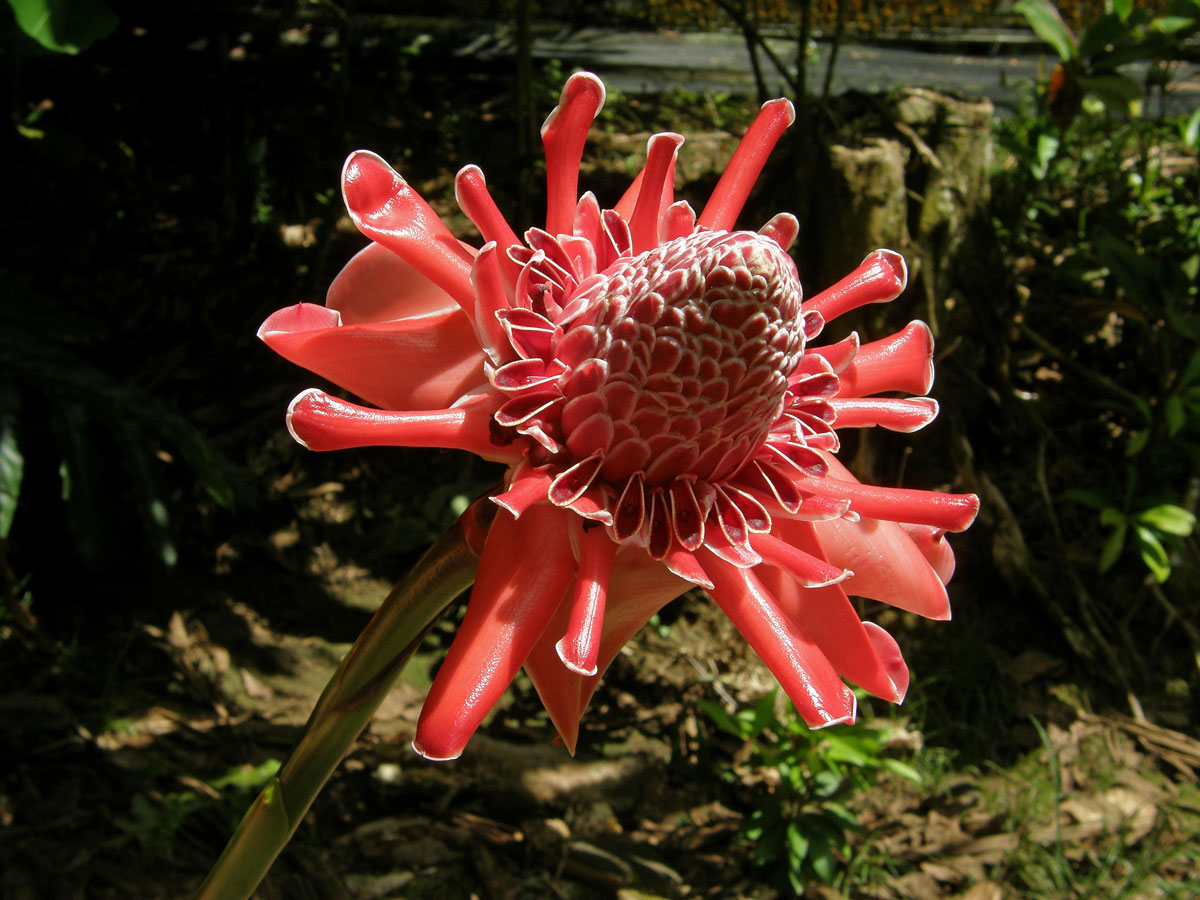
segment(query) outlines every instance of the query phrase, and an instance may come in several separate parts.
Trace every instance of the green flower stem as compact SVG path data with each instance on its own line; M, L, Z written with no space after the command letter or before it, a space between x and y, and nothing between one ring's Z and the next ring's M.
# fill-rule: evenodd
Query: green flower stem
M247 900L295 831L318 793L375 713L415 649L456 597L473 584L484 537L495 507L485 499L476 502L391 591L347 655L321 695L292 754L277 774L254 801L196 895L196 900Z

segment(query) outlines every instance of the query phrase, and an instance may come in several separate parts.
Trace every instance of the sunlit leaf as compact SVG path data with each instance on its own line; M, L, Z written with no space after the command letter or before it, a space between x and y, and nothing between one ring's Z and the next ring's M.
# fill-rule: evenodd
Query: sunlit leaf
M1064 62L1078 57L1078 48L1074 35L1063 20L1056 7L1046 0L1021 0L1012 7L1018 13L1024 16L1032 30L1044 41L1051 46Z
M24 470L24 459L17 442L15 430L16 419L14 413L4 408L0 413L0 540L7 537L13 521L18 502Z
M75 54L110 34L118 24L118 18L103 0L8 0L19 28L46 49L59 53Z
M1157 581L1164 582L1168 579L1171 569L1169 558L1165 549L1155 533L1150 528L1140 525L1135 525L1135 532L1142 559Z
M1163 504L1143 511L1136 516L1138 522L1151 527L1161 532L1181 537L1189 536L1195 528L1196 518L1193 513L1179 506L1171 504Z
M1132 457L1138 455L1145 447L1149 440L1150 434L1149 430L1143 430L1132 435L1126 447L1126 457Z
M1036 146L1036 165L1032 170L1035 177L1040 180L1044 178L1048 172L1050 163L1058 151L1060 144L1058 137L1048 133L1038 135Z
M789 854L789 860L793 869L798 870L809 849L809 841L801 832L798 826L794 821L787 824L786 836Z
M884 758L879 761L881 768L891 773L909 780L915 783L922 783L924 779L919 771L910 765L900 760L889 758Z

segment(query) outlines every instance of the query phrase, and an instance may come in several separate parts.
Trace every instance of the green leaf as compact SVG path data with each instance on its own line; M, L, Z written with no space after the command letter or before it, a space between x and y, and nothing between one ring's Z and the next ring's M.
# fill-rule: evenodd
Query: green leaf
M829 797L836 793L841 786L844 780L841 776L832 771L818 772L814 777L815 788L814 793L819 797Z
M50 51L71 54L76 54L112 32L118 24L118 18L103 0L8 0L19 28L31 38Z
M1200 148L1200 108L1196 108L1188 118L1181 128L1181 134L1183 141L1187 148L1194 151Z
M704 713L717 727L733 736L744 740L747 736L747 730L742 723L727 712L721 705L701 698L696 703Z
M803 896L806 887L802 872L789 868L787 874L789 883L796 897Z
M754 864L760 867L768 865L784 855L784 832L782 828L775 827L765 831L757 841L755 845Z
M1054 135L1048 133L1038 134L1036 146L1036 166L1032 168L1032 172L1037 180L1042 180L1048 172L1049 166L1054 157L1057 153L1060 145L1059 139Z
M1141 525L1135 525L1135 531L1142 559L1158 582L1165 582L1170 575L1171 569L1169 558L1165 549L1155 533L1151 529Z
M1133 6L1133 0L1112 0L1112 8L1114 12L1120 19L1124 20L1128 18Z
M1196 24L1195 18L1180 16L1165 16L1154 19L1150 25L1151 29L1160 34L1167 35L1175 35L1186 30L1194 28Z
M1181 386L1189 386L1200 380L1200 349L1196 349L1193 353L1184 369L1180 379Z
M922 783L924 779L919 771L912 766L902 761L890 758L885 758L880 761L880 766L885 770L891 773L907 779L918 784Z
M1169 436L1174 437L1187 424L1187 413L1181 396L1177 394L1172 394L1167 397L1164 406L1164 413L1168 428Z
M24 458L17 443L15 431L16 418L14 413L6 410L0 414L0 540L7 538L17 507L24 470Z
M281 766L280 762L275 759L269 759L256 767L240 766L231 770L226 774L207 783L215 789L220 790L226 787L232 787L243 791L259 789L277 774Z
M837 859L832 846L828 839L820 835L816 835L810 840L809 863L812 870L821 880L827 883L832 882L836 876L838 869Z
M756 734L768 728L778 730L779 723L775 715L775 709L777 689L773 689L757 701L752 708L752 720Z
M1181 537L1189 536L1194 530L1196 523L1196 516L1186 509L1172 504L1163 504L1143 511L1136 516L1137 521L1160 532Z
M1098 564L1099 571L1103 573L1111 569L1118 559L1124 546L1127 533L1127 522L1123 517L1116 524L1113 530L1105 541L1100 554Z
M1128 458L1138 455L1145 447L1149 441L1150 433L1148 429L1145 429L1132 435L1127 444L1125 454Z
M859 830L860 826L856 815L841 803L833 802L826 802L823 806L823 817L837 828L844 829Z
M1021 0L1012 8L1024 17L1033 31L1056 51L1061 60L1065 62L1078 57L1078 48L1074 35L1063 20L1056 7L1047 0Z
M809 850L809 841L801 832L796 822L789 822L786 831L786 836L789 858L793 869L797 871Z
M1118 525L1124 521L1125 517L1123 513L1118 509L1114 507L1107 507L1099 512L1099 520L1103 525L1111 527Z

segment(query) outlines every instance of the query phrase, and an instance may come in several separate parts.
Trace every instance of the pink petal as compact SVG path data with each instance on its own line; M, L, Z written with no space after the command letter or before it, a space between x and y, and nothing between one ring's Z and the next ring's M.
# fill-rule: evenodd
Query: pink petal
M418 722L413 748L424 757L436 760L457 758L484 718L506 690L563 599L576 568L567 535L567 518L570 514L550 506L536 506L518 520L498 514L487 537L475 585L464 620L431 687ZM532 551L537 553L537 565L524 564Z
M588 131L595 116L603 106L605 97L604 84L594 75L584 71L572 75L567 81L561 93L559 102L543 124L541 134L545 152L547 172L547 204L546 231L553 235L571 232L576 207L579 167Z
M944 530L933 526L902 524L901 526L936 572L944 584L948 584L955 570L955 557Z
M841 397L861 397L885 391L898 391L920 395L928 393L934 381L933 349L934 345L932 333L926 323L915 321L887 338L865 344L858 350L849 366L840 372Z
M806 723L813 728L854 721L857 702L853 693L839 678L833 667L809 634L793 619L783 611L753 571L736 568L703 551L699 560L715 586L711 595L780 683Z
M768 590L776 597L779 604L814 640L839 674L877 696L890 702L899 702L903 694L886 659L880 657L875 644L841 585L806 588L783 570L767 567L756 571ZM810 523L778 522L775 535L804 552L815 554L822 552Z
M686 201L677 201L668 207L663 216L663 228L662 239L666 241L690 235L695 231L696 216L694 211Z
M914 524L931 525L955 532L965 531L975 519L979 508L979 497L973 494L956 494L860 484L831 454L820 452L830 468L826 478L805 477L796 479L796 485L804 492L831 499L850 500L852 511L862 516Z
M673 179L675 158L684 139L680 134L668 133L654 134L649 140L646 162L636 203L629 221L634 253L640 253L658 247L660 236L660 223L673 198Z
M932 619L948 620L950 616L949 600L943 583L903 529L896 523L867 518L854 522L843 518L812 523L824 557L835 566L849 569L856 573L840 585L847 593L881 601Z
M278 354L376 405L390 409L443 409L485 382L482 370L483 357L468 320L455 305L393 321L356 325L340 325L338 312L312 304L300 304L272 313L259 329L258 336Z
M871 254L851 273L829 288L803 303L804 312L816 311L828 322L845 313L867 304L890 302L902 293L907 283L907 266L902 256L890 250L877 250Z
M869 632L861 621L845 592L837 585L820 588L803 588L780 570L763 569L756 572L765 587L776 599L781 609L809 635L839 675L881 699L895 703L903 700L904 690L893 677L894 669L878 652Z
M307 449L321 451L370 446L434 447L465 450L482 457L511 464L522 458L520 448L494 444L491 423L499 398L494 394L480 394L454 408L426 411L396 411L368 408L336 398L316 389L309 389L296 397L288 407L287 426L292 436Z
M731 230L768 157L784 130L794 122L795 112L791 102L784 98L766 102L738 146L697 222L699 229Z
M889 430L904 433L911 433L923 428L935 419L939 411L937 401L927 397L908 398L833 399L831 404L837 413L836 428L867 427L879 426Z
M370 243L351 258L334 279L327 292L325 306L341 313L341 322L345 325L373 324L457 310L458 306L449 295L410 264L382 244Z
M466 165L457 173L455 181L455 196L459 206L481 233L485 242L496 242L503 252L520 242L488 191L483 171L477 165Z
M872 622L864 622L863 626L872 642L879 657L882 661L900 696L894 702L901 703L906 695L910 680L909 671L896 641L884 629Z
M564 743L573 755L577 744L579 721L603 674L621 649L646 622L666 604L693 586L674 576L662 564L652 561L642 548L620 548L609 577L603 628L597 660L597 676L582 676L565 668L555 648L555 638L566 629L570 613L569 605L564 603L526 660L526 669Z
M615 556L616 547L603 528L595 527L582 531L579 539L579 567L572 601L570 618L563 637L554 645L564 665L578 674L589 676L597 674L597 664L603 625L608 583Z
M347 158L342 175L343 197L351 218L362 233L396 253L440 287L469 314L473 309L474 300L470 284L470 272L473 253L455 238L437 215L406 181L379 156L368 151L356 151Z
M776 242L784 251L789 251L798 236L799 228L798 220L793 215L786 213L781 213L776 215L761 228L758 233L770 238Z

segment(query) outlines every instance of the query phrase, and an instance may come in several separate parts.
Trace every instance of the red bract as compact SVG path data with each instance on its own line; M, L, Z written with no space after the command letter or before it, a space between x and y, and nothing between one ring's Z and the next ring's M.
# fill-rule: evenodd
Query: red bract
M921 322L861 347L857 335L820 347L812 345L829 320L864 304L890 301L903 291L908 273L899 254L878 250L838 284L804 302L795 266L786 252L798 232L795 218L781 213L756 233L730 230L768 154L795 114L785 99L765 104L700 215L673 197L674 162L683 138L667 133L650 138L645 167L613 209L602 209L592 193L576 194L585 135L605 96L595 75L572 75L543 129L548 181L547 222L518 239L492 200L477 166L458 172L455 195L486 241L478 251L459 242L411 187L377 155L359 151L343 169L344 198L354 222L373 242L350 262L331 286L325 306L299 304L269 316L258 335L277 352L375 405L359 406L313 388L294 399L286 418L293 437L312 450L378 445L459 448L509 465L466 615L424 705L413 746L430 759L455 758L523 665L569 749L575 749L579 720L600 676L624 643L664 604L695 585L705 588L771 669L808 723L819 726L854 720L856 699L843 678L890 702L902 700L909 674L895 641L877 625L860 622L847 594L873 598L933 619L950 617L945 586L954 564L943 534L967 528L979 508L977 497L864 486L836 461L839 428L876 426L912 432L934 419L938 404L924 395L933 381L931 332Z

